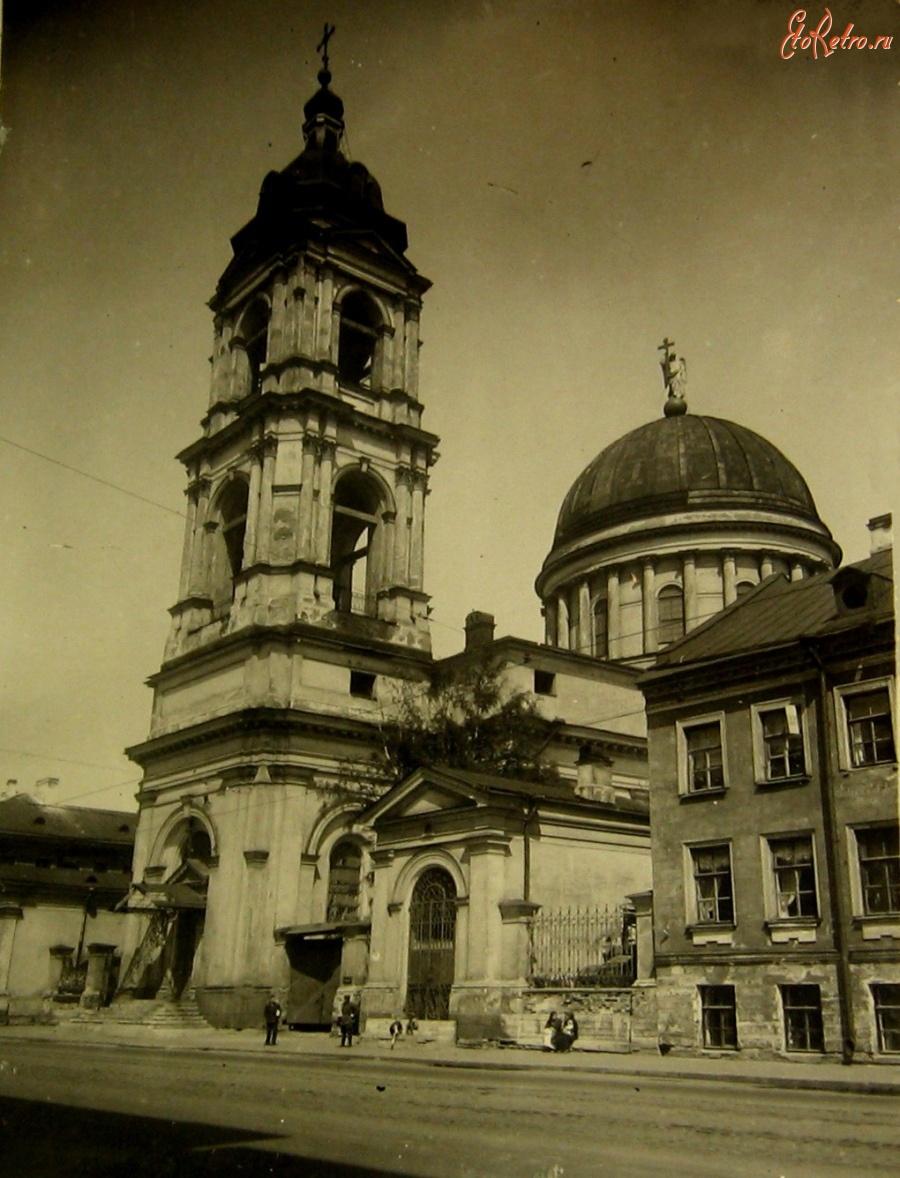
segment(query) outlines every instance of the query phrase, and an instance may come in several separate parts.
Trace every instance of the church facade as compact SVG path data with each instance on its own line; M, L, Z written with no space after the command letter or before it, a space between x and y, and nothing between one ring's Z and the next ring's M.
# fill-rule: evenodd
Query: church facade
M221 1026L258 1026L266 996L275 988L294 1026L328 1025L335 999L349 988L377 1016L397 1007L424 1012L411 997L410 950L401 935L386 979L384 953L369 940L386 936L384 919L407 928L418 878L438 866L435 833L419 830L423 845L406 849L405 883L379 909L394 853L382 853L378 827L387 815L365 810L391 787L379 760L380 727L400 693L423 689L435 674L423 580L425 499L438 439L424 428L418 390L419 316L429 283L408 260L405 225L385 212L375 177L342 152L343 108L326 67L304 112L304 150L293 163L263 181L256 216L232 238L233 257L216 289L211 394L201 436L178 456L186 468L188 510L179 591L161 669L150 679L154 700L149 738L128 751L143 772L121 996L195 1001L208 1021ZM457 798L442 851L460 910L449 966L453 1001L438 1012L453 1017L464 989L495 1010L497 988L527 981L527 960L497 950L502 904L541 906L541 896L524 894L520 869L496 870L497 859L519 861L522 823L529 823L528 842L551 848L563 814L571 821L576 855L562 837L557 868L541 867L555 895L574 885L586 846L594 848L600 873L609 849L617 899L649 886L646 748L634 670L516 640L493 638L492 620L475 614L464 651L442 669L488 662L510 689L528 691L552 726L544 758L559 767L567 804L542 817L521 791L505 796L505 834L459 836L458 824L471 825L471 801L445 789L441 809ZM515 836L509 808L521 810Z

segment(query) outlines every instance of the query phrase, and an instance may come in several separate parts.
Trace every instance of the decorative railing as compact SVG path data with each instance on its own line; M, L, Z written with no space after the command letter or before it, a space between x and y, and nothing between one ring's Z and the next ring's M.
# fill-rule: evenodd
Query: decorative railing
M335 608L340 612L374 617L377 613L377 598L373 595L362 593L355 593L341 587L336 587L334 592Z
M631 985L636 975L635 929L633 912L626 904L611 908L543 908L533 919L530 926L531 965L530 984L537 988L627 987Z

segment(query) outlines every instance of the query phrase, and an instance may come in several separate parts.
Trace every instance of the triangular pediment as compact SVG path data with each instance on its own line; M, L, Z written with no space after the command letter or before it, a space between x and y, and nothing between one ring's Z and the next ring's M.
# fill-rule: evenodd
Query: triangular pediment
M374 804L364 817L366 823L377 826L380 821L393 820L445 811L472 808L485 803L478 791L442 777L439 770L418 770L392 789Z

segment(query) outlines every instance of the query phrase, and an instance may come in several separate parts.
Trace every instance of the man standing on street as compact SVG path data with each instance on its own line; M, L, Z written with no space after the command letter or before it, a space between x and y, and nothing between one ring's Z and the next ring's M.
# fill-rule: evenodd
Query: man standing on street
M276 1045L280 1019L282 1014L282 1008L275 994L271 994L264 1008L264 1014L266 1029L266 1036L265 1045Z
M352 1046L352 1040L356 1025L356 1011L348 994L343 1000L338 1021L341 1033L341 1046Z

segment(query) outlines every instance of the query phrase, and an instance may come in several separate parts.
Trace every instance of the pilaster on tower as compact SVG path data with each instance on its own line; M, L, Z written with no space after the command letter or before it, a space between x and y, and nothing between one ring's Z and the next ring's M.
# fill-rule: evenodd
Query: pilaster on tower
M232 239L233 254L211 301L215 329L210 399L201 437L179 455L188 472L188 514L180 587L167 652L167 660L247 627L303 623L372 637L424 651L430 650L426 596L423 589L425 497L438 439L421 428L422 406L418 398L419 321L423 296L430 285L406 257L406 226L384 211L380 187L366 167L344 155L344 103L330 88L331 72L321 69L318 89L304 107L303 151L289 166L264 178L255 215Z

